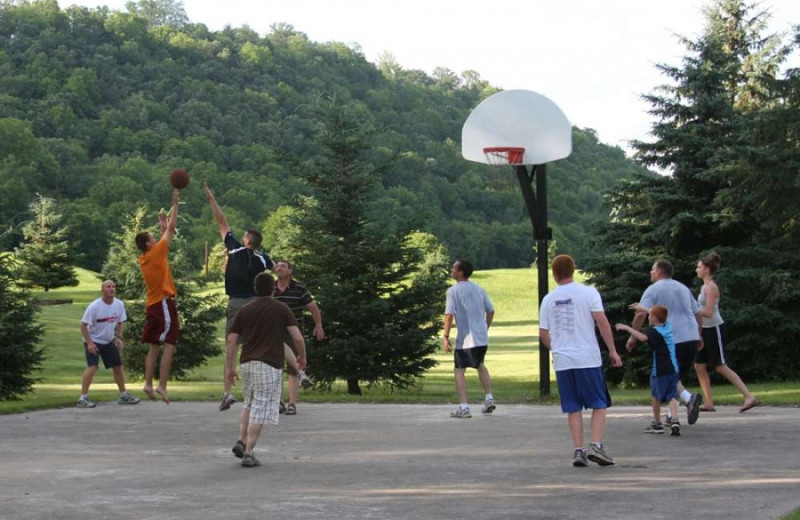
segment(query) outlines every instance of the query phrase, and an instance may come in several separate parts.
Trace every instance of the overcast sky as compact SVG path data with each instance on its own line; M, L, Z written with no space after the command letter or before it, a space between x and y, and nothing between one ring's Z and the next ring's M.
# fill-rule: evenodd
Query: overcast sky
M359 45L368 61L376 62L381 53L390 52L404 69L420 69L430 74L438 65L459 73L472 69L491 84L504 89L526 89L542 93L559 105L574 126L596 129L602 142L628 149L627 142L633 139L647 140L651 121L639 96L666 82L654 67L655 63L679 64L685 50L675 35L694 37L703 29L702 6L709 2L686 0L415 0L388 2L379 0L183 0L190 21L205 24L212 30L247 25L262 35L268 33L273 23L287 23L317 42L335 41ZM800 2L796 0L765 0L760 4L772 13L770 32L788 32L792 24L800 24ZM75 3L88 6L106 5L122 11L127 0L59 0L62 7ZM800 60L795 55L792 64L796 66Z

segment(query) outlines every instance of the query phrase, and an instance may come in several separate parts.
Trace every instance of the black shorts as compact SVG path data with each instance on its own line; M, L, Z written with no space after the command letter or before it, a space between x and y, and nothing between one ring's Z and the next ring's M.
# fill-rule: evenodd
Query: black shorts
M88 345L84 341L84 344L87 366L98 366L99 362L99 358L102 358L104 366L107 369L122 365L122 362L119 350L113 342L109 344L95 344L98 354L91 354L88 350Z
M701 364L707 364L709 368L713 368L728 364L724 352L724 343L722 325L702 329L702 337L704 345L703 349L698 351L695 358L695 362Z
M691 371L693 367L699 343L698 341L680 342L676 344L676 356L679 368L679 378L682 382Z
M474 368L477 369L483 364L486 352L487 352L488 346L482 346L465 349L456 349L454 352L454 365L456 369Z

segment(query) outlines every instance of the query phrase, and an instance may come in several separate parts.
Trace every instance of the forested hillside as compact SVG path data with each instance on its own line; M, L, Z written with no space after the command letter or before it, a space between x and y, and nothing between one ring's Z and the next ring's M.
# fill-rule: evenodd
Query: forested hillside
M480 268L524 266L533 261L531 227L511 168L497 169L464 161L460 154L461 126L472 108L496 90L472 70L459 75L441 67L431 76L419 70L405 70L388 57L373 65L358 50L339 43L315 43L290 25L275 25L269 34L260 35L245 26L212 32L206 26L189 22L177 3L163 1L161 13L134 8L135 13L76 7L60 8L56 1L0 2L0 251L18 245L27 208L37 193L57 199L69 229L70 243L79 265L98 270L107 256L109 237L138 206L146 205L153 211L170 203L168 173L177 166L190 170L194 182L182 193L181 231L196 253L199 267L205 242L218 243L219 237L202 190L202 180L210 183L235 230L266 225L267 218L280 206L290 205L309 189L299 175L321 151L315 139L320 104L334 99L361 108L360 115L374 130L371 140L372 159L381 175L384 212L433 233L448 246L451 255L471 257ZM574 154L548 169L551 221L557 246L581 259L586 253L592 226L607 219L602 207L602 193L616 181L646 171L626 159L621 149L600 144L592 130L574 129Z

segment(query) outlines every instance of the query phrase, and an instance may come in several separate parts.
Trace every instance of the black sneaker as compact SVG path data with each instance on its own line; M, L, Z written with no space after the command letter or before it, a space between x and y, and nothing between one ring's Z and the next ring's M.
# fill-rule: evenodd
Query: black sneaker
M232 451L234 455L238 458L244 458L245 446L241 440L237 440L236 444L233 446Z
M663 434L665 430L663 424L659 422L652 421L650 425L643 430L643 432L653 434Z
M574 454L573 462L573 466L578 467L584 467L588 466L588 461L586 451L581 449L575 449Z
M700 408L703 402L703 396L699 393L694 393L687 404L687 421L690 426L696 423L698 419L700 411Z
M244 467L255 467L261 465L260 461L253 455L245 454L242 459L241 465Z
M673 417L671 423L670 421L671 436L681 436L680 432L681 426L679 420Z

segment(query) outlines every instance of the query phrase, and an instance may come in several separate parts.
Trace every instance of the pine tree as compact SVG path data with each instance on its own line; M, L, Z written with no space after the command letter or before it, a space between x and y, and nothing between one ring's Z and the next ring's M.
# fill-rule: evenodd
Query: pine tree
M170 248L170 262L177 293L176 302L180 323L180 333L173 363L172 376L177 379L187 376L191 370L206 364L207 359L219 355L223 350L216 333L216 324L225 316L221 296L198 294L205 280L191 269L187 256L186 243L180 236L174 236ZM140 251L136 248L134 238L138 232L146 228L147 208L139 208L114 237L107 261L103 268L103 278L115 280L118 298L125 300L128 320L124 333L126 347L123 353L127 373L140 375L144 373L144 360L151 345L141 343L145 312L144 301L146 290L138 262Z
M19 274L22 285L29 288L40 287L46 292L54 288L78 285L78 280L70 260L69 244L66 238L66 228L60 225L62 217L57 211L56 204L53 199L37 194L37 198L29 205L29 211L33 218L23 225L24 244L17 250L17 256L21 263Z
M612 220L598 229L597 240L608 253L587 262L592 282L602 291L612 321L631 321L626 305L637 300L648 284L648 268L657 257L669 258L676 267L676 279L690 286L695 282L694 267L699 257L712 248L723 253L724 268L718 281L723 292L722 306L729 306L727 350L731 358L742 362L737 369L741 375L754 374L753 354L761 347L734 322L753 312L747 326L757 319L760 302L738 290L751 285L727 286L728 280L737 280L755 268L776 267L782 264L773 254L758 260L759 253L739 254L742 249L761 242L762 226L751 209L764 203L758 190L748 189L766 171L754 175L748 150L752 150L753 132L764 126L757 123L776 106L776 74L788 51L776 36L761 36L769 14L738 0L719 0L706 9L706 28L697 40L682 39L688 51L680 67L662 65L657 67L675 83L660 87L657 92L643 97L652 105L654 142L634 142L639 162L671 171L671 175L654 178L640 177L617 186L608 196ZM646 351L631 356L622 379L632 383L645 383L649 364ZM770 337L775 331L758 327ZM759 369L757 375L764 377L768 371Z
M343 106L335 100L322 112L318 137L322 154L304 165L305 177L315 195L300 199L298 211L289 216L297 231L287 252L296 264L295 270L316 297L323 313L327 339L309 349L309 369L323 385L329 386L337 379L346 379L349 394L361 394L360 384L385 384L405 389L436 363L428 356L437 349L434 339L441 325L442 306L447 285L447 256L442 246L431 235L411 233L407 223L393 221L379 201L380 171L369 158L369 140L374 134L365 111L355 104Z
M43 358L43 349L38 346L43 331L36 318L39 311L38 306L33 303L27 290L18 286L14 263L9 254L0 253L0 400L15 399L22 395L31 391L35 379L32 374L39 369Z

